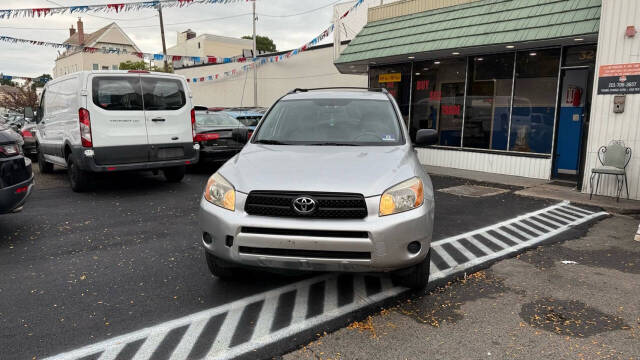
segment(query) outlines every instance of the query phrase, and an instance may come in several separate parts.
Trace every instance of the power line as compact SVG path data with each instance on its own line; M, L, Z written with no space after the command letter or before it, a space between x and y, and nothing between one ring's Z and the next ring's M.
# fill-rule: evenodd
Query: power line
M252 15L252 13L243 13L234 15L196 20L172 23L166 23L165 26L182 25L212 21L229 19ZM264 16L262 17L282 18L293 17L307 14L329 7L343 0L337 0L323 6L302 12L291 14L282 15L264 14L257 13L258 17ZM0 29L25 30L34 30L49 31L54 30L67 31L67 28L50 28L44 27L40 28L22 27L0 26ZM132 26L122 26L123 29L148 28L156 27L158 25L136 25ZM144 20L142 19L116 19L88 14L84 14L87 15L112 20L121 20L125 21ZM153 16L144 19L156 18L157 14ZM61 6L52 1L47 0L59 6Z

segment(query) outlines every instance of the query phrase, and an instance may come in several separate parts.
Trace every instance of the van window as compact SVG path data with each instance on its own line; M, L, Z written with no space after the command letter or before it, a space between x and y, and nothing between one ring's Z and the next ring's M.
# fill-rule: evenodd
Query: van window
M143 110L142 100L142 96L139 79L138 77L97 77L92 80L93 101L95 105L107 110L136 111Z
M156 78L146 78L142 77L142 85L144 96L144 104L145 110L176 110L181 108L186 105L186 99L184 90L181 81L176 79Z

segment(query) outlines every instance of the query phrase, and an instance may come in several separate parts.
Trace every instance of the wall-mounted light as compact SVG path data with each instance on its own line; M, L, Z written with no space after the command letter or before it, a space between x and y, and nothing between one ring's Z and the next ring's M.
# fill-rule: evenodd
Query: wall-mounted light
M480 57L475 58L476 61L484 61L484 58Z
M575 38L574 41L581 42L579 41L584 41L584 39L582 38Z
M537 53L536 52L532 52L528 55L533 56L537 56Z
M412 60L415 59L415 56L408 56L408 59Z
M460 52L453 52L452 55L460 55Z
M415 74L416 76L420 76L422 74L420 72L416 72Z
M435 65L439 65L441 62L437 60L435 61L434 62Z
M507 45L506 48L509 49L514 49L515 47L515 45Z

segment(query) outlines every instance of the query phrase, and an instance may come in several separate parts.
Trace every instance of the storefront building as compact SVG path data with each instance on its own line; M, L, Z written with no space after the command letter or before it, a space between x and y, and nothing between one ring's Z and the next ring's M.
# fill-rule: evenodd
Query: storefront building
M622 57L635 52L640 60L640 39L626 43L625 30L640 14L640 1L624 0L410 0L370 9L368 23L334 63L342 73L368 73L370 87L385 87L397 99L413 140L418 129L437 129L439 136L439 145L418 149L419 157L424 164L544 179L557 179L575 182L582 191L588 191L590 173L599 147L611 140L626 140L626 146L638 145L639 119L627 129L629 133L611 131L606 137L595 133L604 121L612 121L615 116L610 108L614 95L601 94L596 90L598 70L606 57L607 64L629 63L633 58L613 58L611 47L629 47L629 51L620 51ZM640 185L631 173L640 167L634 156L627 171L631 198L638 198ZM600 193L611 195L615 181L603 180ZM593 112L601 112L601 118L593 119ZM629 19L630 23L620 23L620 19ZM626 99L628 105L637 99ZM626 110L638 113L638 108Z

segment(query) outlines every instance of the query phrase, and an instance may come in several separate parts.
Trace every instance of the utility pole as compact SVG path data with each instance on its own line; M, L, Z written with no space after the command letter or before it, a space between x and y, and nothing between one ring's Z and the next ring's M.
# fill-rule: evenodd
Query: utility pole
M167 57L166 44L165 39L164 28L162 11L162 7L161 2L158 2L158 9L160 22L160 26L162 41L163 52L164 58L164 70L165 72L169 72Z
M253 11L253 57L256 58L257 56L257 51L256 28L256 20L257 22L256 13L256 0L252 0L253 7L252 5ZM258 84L257 77L257 69L256 62L252 62L254 66L253 65L254 89L254 107L258 107L258 92L257 88Z

